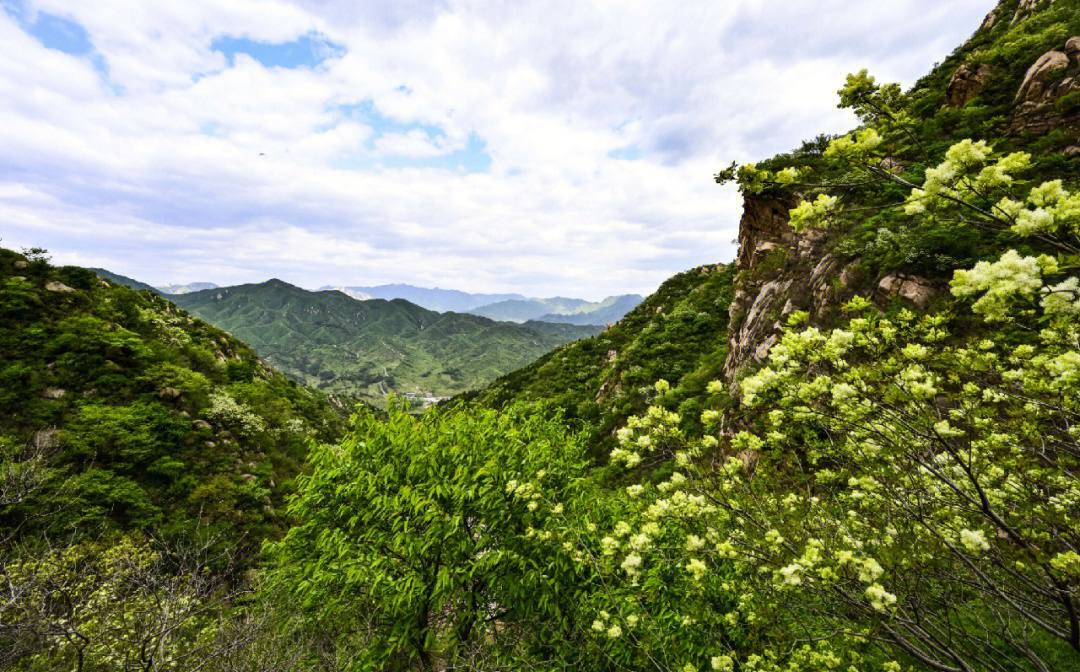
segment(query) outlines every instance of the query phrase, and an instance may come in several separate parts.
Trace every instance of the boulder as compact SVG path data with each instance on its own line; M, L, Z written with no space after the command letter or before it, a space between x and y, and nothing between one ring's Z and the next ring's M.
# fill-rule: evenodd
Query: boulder
M1068 67L1070 62L1069 58L1064 52L1054 50L1043 54L1027 71L1016 97L1017 102L1037 101L1046 94L1051 74L1056 70L1062 70Z
M954 109L962 107L968 102L980 94L985 86L987 81L993 70L991 66L983 64L973 68L965 64L960 66L954 73L949 83L946 93L945 107Z
M14 262L14 269L24 269L28 267L28 262L24 260L18 260Z
M1080 156L1080 146L1071 146L1064 149L1062 153L1068 157L1075 157Z
M211 425L204 420L200 419L196 419L192 424L195 429L200 430L207 430L211 429Z
M1074 36L1067 41L1064 49L1065 53L1075 59L1080 60L1080 36Z
M896 273L885 276L878 284L878 298L883 302L899 297L907 300L920 309L925 309L929 303L938 293L937 289L927 280L920 277Z
M157 395L160 399L165 400L172 401L180 398L181 394L179 391L171 387L165 387L158 392Z
M1042 135L1055 130L1080 130L1080 114L1073 112L1064 113L1058 110L1056 104L1062 97L1080 90L1080 81L1071 71L1076 69L1071 67L1072 61L1066 50L1078 48L1071 39L1065 50L1053 50L1044 54L1030 66L1016 95L1015 106L1007 131L1007 135Z
M45 284L45 288L47 291L61 293L66 293L75 292L76 290L58 281L51 281Z
M66 395L66 390L62 388L49 388L44 391L43 396L47 399L59 399Z

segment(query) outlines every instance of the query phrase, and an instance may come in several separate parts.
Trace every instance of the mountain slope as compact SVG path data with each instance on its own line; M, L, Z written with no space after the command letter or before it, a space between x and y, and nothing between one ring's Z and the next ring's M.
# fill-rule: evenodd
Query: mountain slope
M583 423L591 436L591 448L597 457L607 453L613 443L612 434L629 416L642 411L653 392L652 384L663 378L671 384L671 402L680 405L687 423L694 426L703 406L713 400L703 393L706 385L720 374L726 353L728 308L732 298L733 266L703 266L672 277L619 321L601 334L561 347L528 366L501 377L482 390L462 395L461 400L498 408L509 403L526 402L561 410L569 420Z
M145 290L154 293L163 293L159 289L150 285L128 277L117 274L102 268L90 268L89 270L94 272L97 276L115 284L122 285L137 290Z
M309 438L332 442L344 431L346 410L322 394L303 387L265 367L252 350L228 334L182 313L156 293L137 292L78 267L52 267L44 258L0 250L0 453L32 465L39 454L48 470L32 492L20 502L0 499L0 528L11 531L23 519L25 533L47 524L55 534L100 529L135 529L167 534L191 531L200 525L219 529L249 552L280 529L279 509L301 467Z
M320 290L337 290L346 292L355 298L362 297L387 300L402 299L421 307L438 312L465 312L483 305L506 300L518 300L527 298L519 294L476 294L455 290L419 287L406 284L397 283L364 287L357 286L339 287L323 286Z
M635 294L610 297L599 303L583 306L576 310L564 313L552 313L543 315L536 319L544 321L557 322L571 324L591 324L604 325L616 322L643 301L644 297Z
M264 283L217 289L173 297L179 305L211 323L244 339L272 364L298 379L329 391L358 395L381 402L387 393L429 392L441 397L480 386L506 372L526 364L559 345L596 333L597 328L568 325L521 325L497 322L470 314L432 312L402 299L358 301L338 291L309 292L276 279Z

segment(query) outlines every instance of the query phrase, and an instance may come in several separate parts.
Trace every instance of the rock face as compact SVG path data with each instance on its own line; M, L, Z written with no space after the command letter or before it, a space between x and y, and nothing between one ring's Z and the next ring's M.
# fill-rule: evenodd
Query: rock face
M895 273L885 277L879 282L875 298L882 303L889 301L897 297L905 299L920 309L925 309L933 298L941 292L929 281L921 277Z
M1052 5L1054 0L1021 0L1011 22L1014 24L1028 17L1036 11L1045 3L1047 6Z
M789 211L796 203L792 197L766 198L747 196L740 225L737 287L729 312L729 349L724 366L724 377L733 393L737 393L737 380L744 368L763 362L772 346L777 342L786 317L797 310L808 311L812 322L819 322L855 293L850 282L853 272L851 268L841 268L839 261L825 250L824 231L812 230L798 235L789 225Z
M1062 109L1058 103L1063 97L1080 91L1080 35L1069 39L1062 50L1052 50L1044 54L1030 66L1016 95L1016 105L1007 131L1008 135L1041 135L1056 129L1071 131L1075 137L1080 137L1080 105Z
M61 293L68 293L76 291L76 290L58 281L51 281L45 284L45 288L47 291Z
M962 64L954 73L947 88L945 107L950 108L959 108L980 94L985 86L987 80L993 71L990 65L983 64L974 68Z

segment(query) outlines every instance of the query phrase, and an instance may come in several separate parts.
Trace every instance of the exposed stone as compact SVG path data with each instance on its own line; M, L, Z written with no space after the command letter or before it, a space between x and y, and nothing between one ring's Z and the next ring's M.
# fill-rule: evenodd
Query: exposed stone
M955 71L950 81L946 92L945 107L950 108L959 108L980 94L993 70L991 66L984 64L972 68L964 64Z
M985 17L979 29L983 30L992 28L998 23L1000 7L996 7Z
M66 395L66 390L62 388L49 388L44 391L43 396L47 399L59 399Z
M853 287L860 273L858 266L859 262L857 260L848 264L841 272L839 278L841 286L845 288L849 288Z
M1076 59L1080 59L1080 36L1074 36L1066 42L1064 50L1066 54Z
M14 262L14 269L24 269L28 267L28 262L24 260L18 260Z
M1012 20L1013 24L1027 17L1038 9L1041 4L1045 3L1050 6L1054 0L1021 0Z
M763 241L757 245L753 252L751 259L751 269L759 264L772 252L779 247L775 242Z
M1030 66L1016 95L1014 111L1006 133L1012 135L1042 135L1058 129L1067 131L1072 130L1080 137L1080 110L1060 111L1056 108L1057 101L1066 95L1080 90L1080 81L1075 74L1069 73L1072 62L1066 51L1053 50L1044 54Z
M1047 85L1053 71L1066 69L1070 62L1069 57L1064 52L1053 50L1042 55L1027 71L1016 97L1017 101L1035 101L1042 97L1047 89Z
M47 291L61 293L66 293L75 292L76 290L58 281L51 281L45 284L45 288Z
M754 352L754 358L755 362L764 362L766 359L770 350L779 340L779 333L772 333L763 341L758 345ZM773 329L779 329L774 322Z
M59 444L59 433L57 429L52 428L35 431L31 438L31 442L35 449L40 450L50 450L56 448Z
M880 301L885 302L897 297L905 299L921 309L925 309L931 300L938 294L938 290L927 280L920 277L895 273L884 277L879 283L877 297Z
M833 289L831 278L835 277L839 262L831 255L827 255L821 258L810 274L809 284L813 292L813 306L814 312L821 312L832 297Z
M1068 157L1075 157L1080 156L1080 146L1071 146L1064 149L1062 153Z
M195 429L200 430L206 430L211 429L211 425L204 420L200 419L196 419L192 424Z
M740 225L737 266L741 272L756 267L764 256L782 248L788 251L787 261L782 268L761 269L757 274L741 274L729 311L729 347L723 374L733 394L738 394L736 381L743 369L764 362L770 350L778 341L785 317L797 310L806 310L813 322L822 323L826 315L853 293L851 289L835 286L839 262L825 250L826 231L815 228L797 235L788 223L795 196L785 196L775 198L747 197Z
M181 393L174 388L170 387L165 387L158 392L157 395L160 399L167 400L175 400L181 397Z
M607 358L608 363L615 362L617 357L617 351L613 349L608 351Z

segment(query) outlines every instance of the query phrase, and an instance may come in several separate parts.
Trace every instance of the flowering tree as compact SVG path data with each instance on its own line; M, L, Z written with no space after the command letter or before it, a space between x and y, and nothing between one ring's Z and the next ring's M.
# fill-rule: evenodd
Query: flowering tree
M1023 152L994 157L988 143L966 140L953 146L919 185L907 182L883 166L881 135L873 127L833 141L826 152L869 177L901 183L912 191L901 207L909 218L966 224L1014 235L1057 250L1059 255L1024 256L1015 250L955 273L951 289L957 300L973 299L965 339L950 333L950 315L882 314L858 296L844 308L853 316L839 329L805 328L806 313L796 312L762 370L742 382L742 403L759 417L759 429L740 433L721 451L715 437L690 442L671 432L672 420L656 407L624 429L611 461L632 466L644 460L673 459L680 470L659 486L634 486L643 511L624 534L630 539L647 525L682 551L678 559L619 547L626 574L647 572L653 563L678 563L695 581L721 575L735 607L717 630L717 650L709 661L714 669L784 669L839 665L842 657L864 654L826 642L861 641L937 670L1049 670L1080 662L1080 520L1080 296L1076 253L1080 248L1080 197L1057 179L1028 189L1015 177L1031 163ZM829 226L843 213L843 200L825 192L792 208L790 224L798 230ZM748 191L798 183L806 175L794 168L772 173L745 166L731 172ZM720 645L735 633L784 632L750 656ZM873 88L857 78L858 100L874 99ZM889 106L879 99L862 110L871 117ZM715 427L718 413L707 412L702 421Z

